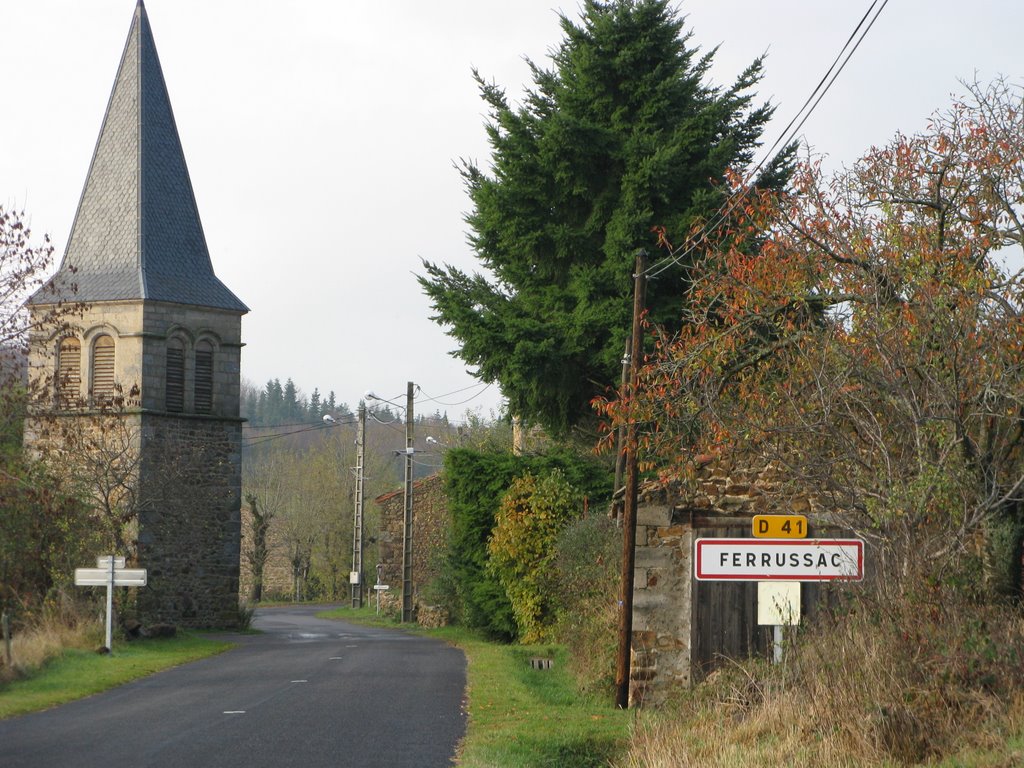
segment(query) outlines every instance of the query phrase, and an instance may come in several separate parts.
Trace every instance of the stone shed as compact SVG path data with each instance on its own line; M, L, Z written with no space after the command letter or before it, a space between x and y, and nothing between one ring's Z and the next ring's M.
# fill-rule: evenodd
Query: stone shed
M413 548L412 581L414 610L420 611L423 588L439 575L438 559L445 550L451 520L442 475L434 474L413 482ZM380 507L380 527L379 546L382 582L391 586L389 598L400 596L402 584L402 567L404 523L404 493L401 489L378 496L374 501Z
M782 481L782 474L769 462L752 462L738 466L732 460L707 456L700 459L696 478L688 493L660 486L646 488L638 505L630 695L632 704L656 705L663 702L674 687L690 687L727 659L768 653L772 646L772 628L757 626L757 582L697 581L694 577L694 540L705 537L750 538L752 519L755 514L807 514L811 537L840 533L837 529L814 524L827 518L827 509L816 494L789 490ZM804 615L812 614L827 589L816 583L802 583L801 596Z

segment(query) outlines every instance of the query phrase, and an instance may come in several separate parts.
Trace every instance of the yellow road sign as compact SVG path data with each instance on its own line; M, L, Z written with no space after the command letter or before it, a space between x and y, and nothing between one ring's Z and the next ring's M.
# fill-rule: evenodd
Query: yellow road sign
M807 518L802 515L755 515L752 520L752 533L755 538L805 538L808 534Z

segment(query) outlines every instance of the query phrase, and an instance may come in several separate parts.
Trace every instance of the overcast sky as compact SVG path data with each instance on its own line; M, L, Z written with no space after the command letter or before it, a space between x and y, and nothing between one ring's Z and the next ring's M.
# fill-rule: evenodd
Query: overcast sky
M556 11L576 17L578 3L551 0L393 0L385 2L334 0L147 0L147 7L216 273L252 310L243 320L242 376L261 386L268 378L291 376L306 395L317 387L354 406L368 388L386 397L403 396L409 379L422 387L421 412L446 411L455 418L471 407L486 415L501 401L496 386L482 392L460 361L448 355L455 343L436 323L414 277L422 258L473 268L463 216L470 205L454 163L461 157L487 160L483 106L470 73L474 66L517 99L530 77L523 56L542 64L561 38ZM4 88L0 138L0 204L25 210L36 234L50 233L59 257L63 253L134 9L135 0L0 0L0 67ZM803 137L834 166L851 163L870 146L885 143L896 131L916 132L962 88L957 80L1002 76L1024 82L1020 43L1024 6L1019 0L891 0L851 62L802 129ZM769 145L807 98L868 7L869 0L690 0L678 3L701 49L720 45L712 79L726 85L758 54L768 51L767 73L758 93L778 105Z

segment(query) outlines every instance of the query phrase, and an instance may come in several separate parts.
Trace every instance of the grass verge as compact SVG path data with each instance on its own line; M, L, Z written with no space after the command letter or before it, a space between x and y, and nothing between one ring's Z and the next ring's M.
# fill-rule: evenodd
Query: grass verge
M463 650L467 658L468 728L460 751L459 765L468 768L591 768L605 766L625 749L633 713L616 710L610 698L605 701L579 694L569 672L565 649L555 646L502 645L489 642L461 627L427 630L416 628L415 632L443 640ZM402 626L392 620L377 617L372 607L358 610L343 608L324 612L317 616L390 627ZM535 657L553 658L552 669L534 670L529 661Z
M111 655L100 655L92 651L68 649L28 676L9 683L0 689L0 719L45 709L94 694L165 669L219 653L231 648L232 644L189 634L184 634L174 638L142 640L126 644L115 644L115 652Z

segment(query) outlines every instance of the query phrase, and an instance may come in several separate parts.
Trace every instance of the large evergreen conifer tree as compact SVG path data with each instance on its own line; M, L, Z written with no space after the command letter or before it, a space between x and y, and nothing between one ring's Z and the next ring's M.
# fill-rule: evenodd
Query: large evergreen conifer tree
M530 63L535 83L519 106L509 103L503 90L474 73L491 114L487 129L492 150L490 169L465 161L461 167L474 208L467 217L471 244L487 274L468 274L454 267L427 263L420 281L437 313L434 317L460 343L456 353L486 381L499 381L513 413L562 434L590 415L589 399L617 383L625 341L630 331L632 276L636 251L644 247L654 254L658 238L652 228L662 226L670 242L681 242L695 220L711 218L724 198L720 186L727 168L749 166L772 107L752 105L752 90L761 76L761 59L754 61L727 90L705 83L713 52L700 57L683 30L683 20L666 0L585 1L580 25L561 16L564 39L552 56L551 70ZM686 262L663 273L647 290L652 320L677 328L686 284ZM758 183L775 186L786 178L791 149L764 170Z

